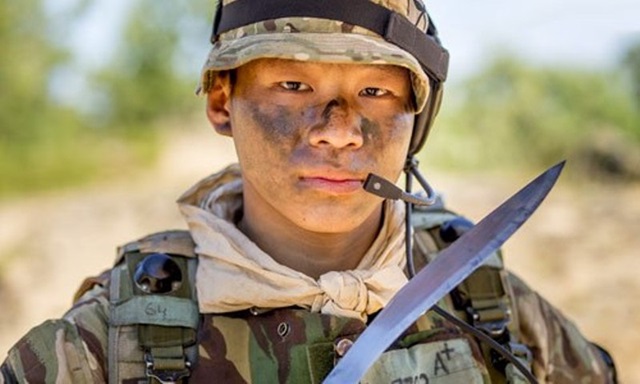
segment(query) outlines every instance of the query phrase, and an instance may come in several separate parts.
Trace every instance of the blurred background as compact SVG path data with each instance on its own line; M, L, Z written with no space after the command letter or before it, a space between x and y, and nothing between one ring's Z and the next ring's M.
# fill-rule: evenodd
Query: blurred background
M204 118L202 99L193 95L208 48L213 2L201 0L161 2L150 0L25 0L0 3L0 280L0 354L36 323L63 314L81 280L111 266L116 246L154 231L184 227L173 202L179 194L198 180L235 159L230 141L215 135ZM634 361L635 345L640 342L639 322L640 218L640 26L638 1L542 0L529 4L506 1L431 1L426 3L451 55L451 67L441 114L423 152L421 167L453 209L477 220L539 172L561 159L569 160L562 180L538 213L506 246L506 263L578 324L587 336L610 349L619 364L623 383L640 382L640 369Z

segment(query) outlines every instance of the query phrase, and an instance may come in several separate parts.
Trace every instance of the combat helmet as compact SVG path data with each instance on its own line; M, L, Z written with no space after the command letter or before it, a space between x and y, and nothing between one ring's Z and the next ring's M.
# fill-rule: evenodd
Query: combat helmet
M337 63L391 64L407 68L411 74L412 86L417 115L408 152L409 160L422 148L440 105L443 84L447 75L449 54L439 41L437 31L421 0L217 0L211 40L213 45L202 72L200 90L207 92L218 71L234 69L252 60L260 58L276 58Z

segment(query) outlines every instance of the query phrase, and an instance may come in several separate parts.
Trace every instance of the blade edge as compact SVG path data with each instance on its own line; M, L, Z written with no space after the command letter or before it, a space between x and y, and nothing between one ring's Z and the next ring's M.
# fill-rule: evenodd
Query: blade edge
M401 289L360 336L347 353L332 370L323 383L332 384L357 383L375 361L416 319L479 267L486 258L500 247L531 215L546 197L558 178L566 162L563 161L545 171L490 213L468 232L447 248L434 260ZM485 246L477 246L474 241L483 241ZM455 257L453 263L451 255L463 254ZM432 292L425 297L423 291ZM390 329L386 324L394 324ZM405 307L413 308L406 312Z

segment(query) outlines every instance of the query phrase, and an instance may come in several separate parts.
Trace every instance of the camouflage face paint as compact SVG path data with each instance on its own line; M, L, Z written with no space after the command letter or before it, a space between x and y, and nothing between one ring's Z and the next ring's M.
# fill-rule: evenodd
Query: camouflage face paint
M267 142L272 145L281 145L283 142L300 137L301 118L301 114L294 111L284 106L276 105L254 105L249 106L249 112L252 118L261 128L262 134Z
M396 181L403 167L411 134L413 114L405 109L411 96L408 72L367 65L341 65L262 59L239 68L237 82L228 105L232 128L232 133L244 179L245 218L255 209L255 217L265 217L264 210L286 217L287 223L315 232L330 233L351 231L363 223L380 222L370 218L380 211L380 199L356 188L348 193L325 189L307 181L340 179L363 181L368 173L372 172ZM368 86L389 91L375 97L361 92ZM298 83L299 87L290 87L288 83Z
M378 146L381 146L380 139L382 135L381 129L379 124L366 118L363 117L361 127L362 133L365 140L365 145L371 145L378 142Z

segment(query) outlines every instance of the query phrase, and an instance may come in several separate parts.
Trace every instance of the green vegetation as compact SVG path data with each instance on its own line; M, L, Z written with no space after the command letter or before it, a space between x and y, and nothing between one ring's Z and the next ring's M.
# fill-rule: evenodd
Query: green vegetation
M65 43L64 34L74 32L68 27L88 9L85 1L67 14L53 17L44 12L43 0L7 1L0 4L0 44L3 48L0 66L0 198L91 181L105 175L125 172L150 163L156 154L158 130L163 120L192 113L202 103L191 93L197 79L180 73L175 57L180 51L178 33L187 18L198 14L193 4L171 3L159 8L152 0L137 1L125 21L123 37L114 55L105 58L103 65L93 72L84 69L84 75L92 90L71 106L57 100L51 84L62 71L82 71L74 66L73 56Z
M486 69L464 83L447 90L453 96L445 101L445 106L427 148L425 161L442 166L471 169L483 168L532 166L538 168L546 166L565 158L570 159L571 169L592 179L594 174L626 179L640 179L640 160L637 156L640 151L640 110L629 87L623 69L615 73L585 71L576 69L532 67L512 57L503 56L495 59ZM634 59L625 61L626 69L636 74L635 82L640 88L640 55Z
M0 7L0 42L3 52L0 64L0 138L0 194L15 189L37 188L39 184L49 182L45 179L62 167L66 160L58 158L55 148L61 146L66 137L75 136L79 121L73 112L52 103L47 94L46 87L53 68L65 62L68 57L67 52L51 44L47 39L46 19L40 3L36 0L28 0L17 2L1 2ZM36 163L42 163L42 167L35 169Z
M133 6L129 21L125 26L121 44L116 51L113 61L96 74L95 87L106 100L96 112L102 118L100 124L106 129L110 129L129 137L147 139L152 131L148 125L162 117L179 115L193 110L194 103L193 92L195 88L196 78L193 72L187 76L180 73L175 64L175 56L179 54L180 33L179 28L180 22L184 15L184 9L174 4L167 4L159 8L154 0L136 1ZM205 58L197 57L198 63Z

